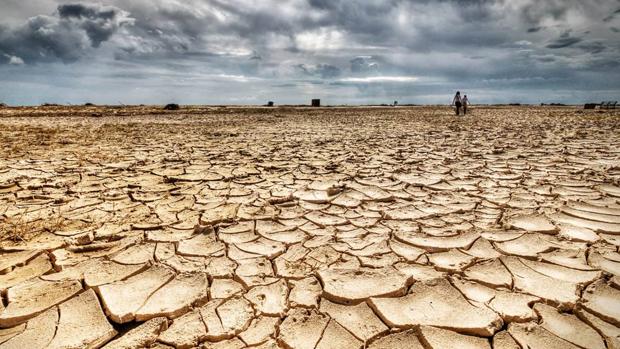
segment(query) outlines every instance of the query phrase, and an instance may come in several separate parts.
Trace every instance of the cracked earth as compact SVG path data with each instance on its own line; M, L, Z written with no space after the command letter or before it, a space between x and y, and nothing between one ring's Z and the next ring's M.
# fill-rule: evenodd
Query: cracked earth
M158 108L140 107L116 108L0 108L0 348L364 348L563 348L620 348L620 112L587 112L571 108L479 108L466 118L455 118L447 108L190 108L164 114Z

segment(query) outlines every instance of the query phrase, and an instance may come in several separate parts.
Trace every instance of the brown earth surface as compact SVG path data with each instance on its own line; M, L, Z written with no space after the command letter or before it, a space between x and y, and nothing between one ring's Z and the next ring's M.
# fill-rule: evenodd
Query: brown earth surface
M468 117L456 117L446 107L348 108L295 108L187 107L167 113L160 107L51 107L0 108L0 349L9 348L385 348L620 348L620 111L585 111L571 107L476 107Z

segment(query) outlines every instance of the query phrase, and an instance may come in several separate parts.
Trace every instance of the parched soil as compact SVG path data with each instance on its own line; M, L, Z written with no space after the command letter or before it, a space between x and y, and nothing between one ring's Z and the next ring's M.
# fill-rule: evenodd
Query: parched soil
M570 107L475 107L467 117L456 117L446 107L348 108L293 108L188 107L166 113L161 107L52 107L0 109L0 348L346 348L620 348L620 111L586 111Z

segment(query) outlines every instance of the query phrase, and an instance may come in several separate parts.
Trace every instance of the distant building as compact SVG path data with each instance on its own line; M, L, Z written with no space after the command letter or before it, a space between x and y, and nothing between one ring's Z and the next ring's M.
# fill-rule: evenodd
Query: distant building
M267 104L268 107L273 107L274 106L274 102L273 101L269 101Z
M320 99L312 99L312 107L320 107L321 104Z

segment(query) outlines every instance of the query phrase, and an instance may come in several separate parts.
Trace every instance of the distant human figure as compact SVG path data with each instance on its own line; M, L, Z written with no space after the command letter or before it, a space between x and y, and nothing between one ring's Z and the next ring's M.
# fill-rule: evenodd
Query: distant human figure
M457 91L456 94L453 99L452 104L453 105L456 107L456 114L457 116L460 115L460 109L462 105L462 99L461 101L460 91Z
M463 115L465 115L467 114L468 100L467 95L464 95L462 99L461 100L462 105L463 109Z

